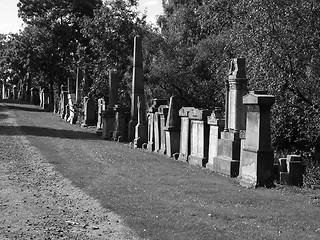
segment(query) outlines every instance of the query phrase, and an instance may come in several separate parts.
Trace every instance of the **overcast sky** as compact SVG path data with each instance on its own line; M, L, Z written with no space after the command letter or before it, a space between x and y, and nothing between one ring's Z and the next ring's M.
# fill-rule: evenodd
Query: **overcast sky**
M18 11L17 4L20 0L0 0L0 33L2 33L6 34L10 32L15 33L17 33L21 27L22 23L22 20L18 18ZM162 0L139 0L139 10L142 12L147 11L147 21L155 23L156 19L155 21L156 16L162 14Z

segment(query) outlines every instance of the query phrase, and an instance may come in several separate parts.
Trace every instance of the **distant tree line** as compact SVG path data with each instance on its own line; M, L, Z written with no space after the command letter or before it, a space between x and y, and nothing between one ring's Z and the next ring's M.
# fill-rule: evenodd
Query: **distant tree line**
M27 26L18 34L0 35L1 50L0 69L2 78L10 78L12 85L24 81L32 81L33 85L45 86L51 89L52 94L69 80L75 81L76 67L81 66L93 83L88 93L94 99L108 96L108 69L117 69L121 79L120 97L123 105L129 105L133 46L133 37L138 34L144 37L144 67L147 99L162 98L174 95L178 97L182 105L211 109L224 106L224 87L230 59L236 57L244 57L247 61L247 76L249 80L249 89L266 89L277 98L272 111L273 144L278 153L284 154L288 152L302 154L309 163L320 163L320 125L319 121L320 63L320 2L312 0L192 0L186 1L172 0L164 1L164 14L158 18L158 26L154 27L146 23L144 16L139 15L136 9L137 1L115 0L83 0L79 1L57 0L19 0L19 14ZM26 80L27 72L31 77Z

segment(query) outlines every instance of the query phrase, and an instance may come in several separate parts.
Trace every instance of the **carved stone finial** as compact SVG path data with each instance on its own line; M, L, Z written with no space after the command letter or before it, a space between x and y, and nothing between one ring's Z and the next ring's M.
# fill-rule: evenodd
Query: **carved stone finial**
M243 58L235 58L231 60L230 68L229 73L229 79L233 79L246 78L245 65L245 59Z

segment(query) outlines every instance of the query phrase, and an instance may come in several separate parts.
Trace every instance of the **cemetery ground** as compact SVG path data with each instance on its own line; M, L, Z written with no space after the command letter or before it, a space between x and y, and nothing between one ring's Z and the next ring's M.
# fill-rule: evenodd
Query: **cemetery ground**
M44 111L39 107L17 102L1 100L0 108L0 239L171 239L320 239L320 190L282 186L269 189L263 188L251 189L242 188L236 179L230 179L201 168L177 161L158 154L130 148L128 144L106 141L97 136L93 128L85 129L65 122L55 114Z

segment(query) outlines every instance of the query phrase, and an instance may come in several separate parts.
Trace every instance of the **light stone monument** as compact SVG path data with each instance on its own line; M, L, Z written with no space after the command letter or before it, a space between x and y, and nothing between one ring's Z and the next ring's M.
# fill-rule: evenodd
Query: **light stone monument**
M242 102L242 98L247 92L247 80L245 70L245 59L241 58L236 58L231 61L229 76L226 82L226 99L225 124L225 128L221 135L221 139L218 140L218 156L213 158L211 169L216 172L231 177L235 177L239 175L240 155L241 142L240 139L240 131L245 129L246 125L245 112L244 106Z
M221 110L220 108L216 108L211 114L208 118L208 120L207 121L210 127L209 136L209 146L208 163L206 164L206 168L213 170L214 158L218 156L218 140L221 139L221 132L223 131L225 123L223 113L222 115Z
M103 98L99 98L101 99L98 99L98 117L96 133L99 136L103 135L102 134L103 122L101 114L103 110L104 112L106 108L105 101Z
M140 101L140 108L141 114L140 118L141 122L140 125L146 126L145 103L144 88L143 67L142 44L142 40L140 36L135 36L134 41L134 45L133 68L133 76L132 85L131 108L131 119L129 123L128 130L128 140L133 141L135 137L135 132L136 126L138 122L138 108L137 110L138 96ZM140 136L144 139L147 139L147 135L145 136ZM147 134L146 130L143 134Z
M135 135L134 144L134 148L141 148L144 143L147 143L148 139L147 138L147 131L146 127L141 120L141 116L145 113L143 112L142 111L140 97L138 96L137 108L138 110L138 122L135 128Z
M250 93L243 97L243 104L247 106L247 117L246 136L244 146L241 153L240 170L240 184L243 186L250 187L265 186L269 187L273 185L274 175L273 176L274 166L274 154L271 145L270 111L271 106L275 103L275 99L273 95L268 95L266 91L250 91Z
M181 161L187 162L188 161L188 157L190 154L190 125L189 112L195 110L195 108L193 107L182 107L179 111L179 115L181 119L180 134L180 139L179 156L178 160Z
M205 109L195 109L189 112L188 116L190 120L190 154L187 161L191 164L200 166L205 167L208 160L209 133L209 126L207 123L207 119L211 112Z
M149 152L155 151L156 147L154 146L156 145L155 140L156 136L156 132L157 130L157 135L159 135L159 129L158 120L156 125L156 122L155 124L156 119L158 116L158 114L156 114L160 105L165 105L167 104L167 100L165 99L153 99L152 101L153 103L151 107L149 108L148 113L148 146L147 148ZM160 145L158 140L158 146L156 151L158 151L160 149Z
M83 103L84 109L84 117L83 121L81 125L83 127L91 126L95 125L95 117L94 104L93 100L88 97L84 97L84 105Z
M160 148L158 151L158 153L162 154L166 154L166 137L164 129L165 129L167 118L169 107L166 105L160 105L158 110L158 114L159 120L158 118L159 130L159 137L158 135L160 142Z

